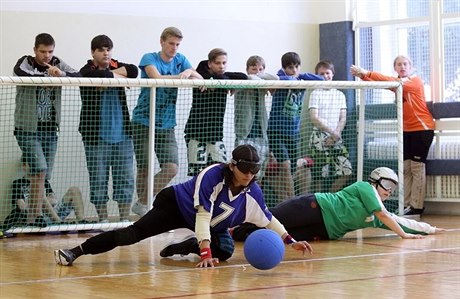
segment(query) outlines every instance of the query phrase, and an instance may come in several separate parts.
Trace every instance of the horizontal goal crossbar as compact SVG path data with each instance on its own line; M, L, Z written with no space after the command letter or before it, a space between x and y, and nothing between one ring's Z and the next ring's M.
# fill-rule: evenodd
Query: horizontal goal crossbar
M59 86L106 86L121 87L125 86L134 87L165 87L188 88L205 86L215 88L258 88L262 87L271 88L303 88L308 89L327 88L350 89L379 88L385 89L390 88L396 88L400 86L400 82L352 81L309 81L287 80L208 80L186 79L148 79L92 78L70 77L28 77L6 76L0 76L0 85L30 85Z

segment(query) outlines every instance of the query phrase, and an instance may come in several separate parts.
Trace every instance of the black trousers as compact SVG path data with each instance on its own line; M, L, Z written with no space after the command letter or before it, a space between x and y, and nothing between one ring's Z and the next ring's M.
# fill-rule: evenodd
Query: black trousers
M128 227L102 233L86 240L81 246L83 250L84 254L97 254L109 251L119 246L124 246L134 244L148 238L174 229L183 228L187 228L194 231L194 227L189 226L182 215L177 204L175 192L173 187L168 187L159 192L156 197L151 210L137 221ZM227 231L223 232L211 232L211 248L213 256L223 260L228 259L233 253L234 246L230 236ZM200 255L198 244L194 253Z
M314 195L306 193L284 201L271 209L272 214L282 223L290 235L295 239L299 241L302 240L310 241L315 240L327 240L329 239L322 215L320 206L318 204ZM235 241L244 241L248 235L259 228L252 224L246 223L234 228L232 235Z

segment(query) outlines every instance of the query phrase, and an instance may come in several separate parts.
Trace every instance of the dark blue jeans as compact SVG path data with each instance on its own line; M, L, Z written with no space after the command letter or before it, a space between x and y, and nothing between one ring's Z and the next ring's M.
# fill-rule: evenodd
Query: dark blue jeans
M105 203L109 200L108 192L110 169L112 170L113 190L113 200L122 203L131 203L134 191L134 172L133 157L134 153L132 139L127 140L112 144L101 140L94 142L84 142L85 151L89 175L90 189L90 200L94 205Z

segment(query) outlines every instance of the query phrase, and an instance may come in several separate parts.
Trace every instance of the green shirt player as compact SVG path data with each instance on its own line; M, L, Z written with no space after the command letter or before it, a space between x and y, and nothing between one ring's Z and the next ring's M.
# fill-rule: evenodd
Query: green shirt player
M444 230L425 223L401 217L387 211L383 203L397 187L398 177L392 169L380 166L372 171L367 182L357 182L334 193L326 193L304 194L284 201L270 210L273 214L285 227L294 239L311 240L334 240L343 237L346 233L356 230L371 227L390 229L401 237L406 239L423 238L423 235L436 233ZM243 241L250 233L258 228L248 224L244 224L231 230L234 240Z

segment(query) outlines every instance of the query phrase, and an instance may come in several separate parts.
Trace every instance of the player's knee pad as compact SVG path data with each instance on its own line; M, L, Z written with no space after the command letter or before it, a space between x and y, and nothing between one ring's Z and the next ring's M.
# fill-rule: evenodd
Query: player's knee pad
M224 261L230 258L233 254L235 248L233 239L232 238L228 231L224 231L226 232L212 233L211 234L211 248L213 257L217 257L220 261Z
M130 227L123 228L116 231L115 232L115 239L117 246L123 246L133 244L138 242L137 234L132 226L128 226Z

